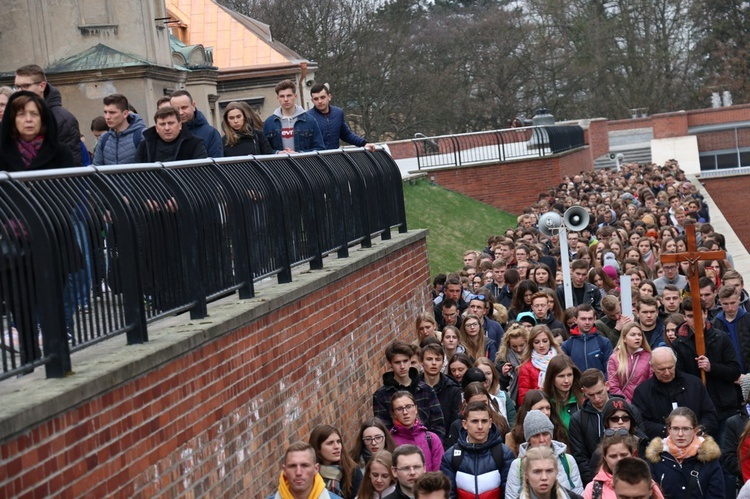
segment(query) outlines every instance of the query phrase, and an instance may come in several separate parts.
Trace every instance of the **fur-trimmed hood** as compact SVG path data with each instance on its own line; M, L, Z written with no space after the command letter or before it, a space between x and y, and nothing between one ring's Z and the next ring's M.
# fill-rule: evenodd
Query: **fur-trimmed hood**
M700 446L698 451L697 458L700 462L705 463L717 460L720 458L721 454L720 448L713 438L709 436L706 436ZM662 454L666 453L669 454L664 445L662 438L657 437L653 439L647 448L645 458L652 463L659 463L662 457Z

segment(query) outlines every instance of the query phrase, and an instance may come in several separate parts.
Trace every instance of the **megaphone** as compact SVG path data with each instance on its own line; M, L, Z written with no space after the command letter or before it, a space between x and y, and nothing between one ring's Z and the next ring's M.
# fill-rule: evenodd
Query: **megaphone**
M563 221L562 217L557 212L548 212L541 215L538 222L539 231L547 237L552 237L558 234L560 228L562 227Z
M582 206L573 206L564 212L564 222L569 229L573 231L580 231L587 227L590 219L589 214Z

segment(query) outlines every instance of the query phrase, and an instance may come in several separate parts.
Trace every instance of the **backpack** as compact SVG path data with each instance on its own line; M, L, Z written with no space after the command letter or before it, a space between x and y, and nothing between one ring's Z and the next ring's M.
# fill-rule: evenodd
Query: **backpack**
M451 463L451 467L454 473L457 473L464 456L464 449L458 441L454 446L453 454ZM492 457L497 467L498 472L502 472L504 462L503 451L503 446L502 442L499 442L491 448Z
M594 480L592 499L600 499L602 498L603 490L603 486L604 482L599 480Z

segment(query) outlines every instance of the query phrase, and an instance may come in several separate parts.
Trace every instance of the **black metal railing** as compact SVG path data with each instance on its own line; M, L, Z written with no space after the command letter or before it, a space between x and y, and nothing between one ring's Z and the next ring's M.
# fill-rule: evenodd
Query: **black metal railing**
M577 125L566 125L562 126L543 126L527 127L431 137L420 137L412 139L414 146L419 169L436 167L463 166L491 162L499 162L526 158L543 157L574 149L585 145L583 129Z
M372 153L357 149L296 155L210 159L173 163L75 168L0 175L0 329L0 380L28 372L44 364L48 377L60 377L71 371L71 352L124 333L128 344L147 342L147 324L168 315L189 311L193 319L206 316L207 302L238 292L241 299L254 296L254 282L274 275L279 283L292 281L292 268L308 263L311 269L321 268L325 257L333 253L344 259L353 245L370 246L373 237L390 238L391 230L407 231L400 172L390 156L381 150Z

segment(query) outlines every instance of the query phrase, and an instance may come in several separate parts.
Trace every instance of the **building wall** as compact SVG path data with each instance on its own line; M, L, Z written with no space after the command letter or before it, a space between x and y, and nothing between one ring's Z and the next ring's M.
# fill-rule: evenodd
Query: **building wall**
M737 201L744 198L750 190L750 176L746 175L735 176L718 178L702 178L701 182L705 187L727 221L739 238L746 249L750 250L750 217L747 216L747 206L743 203Z
M258 298L239 303L236 297L209 308L209 317L195 324L186 319L161 331L150 331L149 343L127 347L117 337L78 353L96 356L88 363L73 358L76 374L63 380L31 379L9 380L0 385L0 391L9 389L7 383L31 383L24 393L2 393L4 405L0 410L0 497L266 497L277 485L284 448L295 440L306 439L315 425L326 422L342 428L347 451L362 418L371 415L371 395L379 386L385 364L383 354L386 344L396 337L412 341L414 316L428 305L429 274L424 231L416 231L375 242L373 248L355 251L350 259L327 261L325 270L296 275L294 283L260 288ZM11 402L63 387L72 387L44 404L38 403L7 416ZM92 375L91 371L119 363L118 371ZM89 373L91 381L80 382Z

